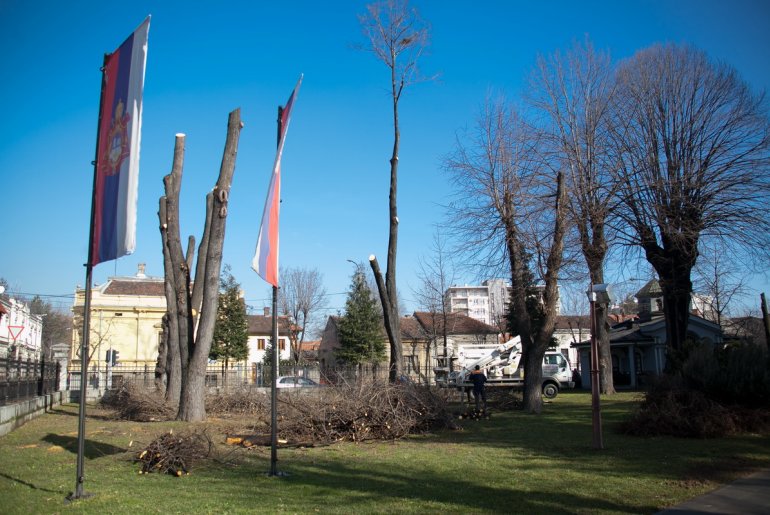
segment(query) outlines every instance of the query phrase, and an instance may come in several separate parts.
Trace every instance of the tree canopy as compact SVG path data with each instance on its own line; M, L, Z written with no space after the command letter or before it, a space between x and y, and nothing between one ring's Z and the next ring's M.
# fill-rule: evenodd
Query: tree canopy
M229 265L225 265L220 278L220 291L213 339L209 358L224 361L227 365L228 361L240 361L248 358L248 322L245 302L242 296L240 286L231 273Z
M349 364L378 363L385 358L385 345L382 330L382 319L371 290L368 285L363 269L359 266L353 276L345 307L345 313L339 320L339 332L340 348L334 353L338 359Z

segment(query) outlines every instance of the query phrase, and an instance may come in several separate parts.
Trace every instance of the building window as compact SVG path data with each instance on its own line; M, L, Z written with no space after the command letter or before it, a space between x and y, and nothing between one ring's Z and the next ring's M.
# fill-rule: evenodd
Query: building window
M279 339L279 347L280 351L284 351L286 348L286 341L283 339Z
M265 350L266 343L266 339L263 338L259 338L257 341L257 350Z

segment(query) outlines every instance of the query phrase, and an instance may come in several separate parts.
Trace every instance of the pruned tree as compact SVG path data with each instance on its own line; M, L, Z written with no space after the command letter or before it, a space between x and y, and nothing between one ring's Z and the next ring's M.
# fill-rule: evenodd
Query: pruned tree
M222 361L224 371L228 369L230 360L236 362L245 360L248 356L248 322L245 301L243 297L240 285L233 276L229 265L225 265L220 278L220 286L219 301L217 307L217 317L214 329L213 340L208 358Z
M658 275L663 294L670 368L676 369L681 360L689 319L693 269L696 264L701 241L714 239L733 252L744 251L767 258L770 221L765 213L770 197L769 151L770 129L763 96L754 94L733 68L710 60L703 52L692 47L669 44L654 46L638 52L620 65L617 76L618 86L613 109L613 144L616 155L617 177L625 242L640 247Z
M546 154L528 124L503 100L486 102L474 131L457 140L456 150L443 161L455 191L455 198L448 208L454 215L451 222L463 242L466 258L485 266L498 267L504 261L510 271L511 283L510 311L513 325L521 338L525 375L524 410L538 414L542 408L542 362L554 330L558 297L558 275L562 264L564 239L567 228L566 192L563 175L549 167L543 158ZM536 325L526 306L533 278L544 283L542 294L542 318Z
M427 311L432 318L431 330L435 333L436 328L440 328L440 334L433 334L429 335L437 345L440 338L445 362L451 367L448 339L448 319L450 312L450 300L448 296L448 290L455 280L456 274L454 264L445 239L437 227L433 235L431 251L431 257L420 259L417 275L420 285L414 292L420 306ZM430 356L426 354L426 363L429 363ZM440 319L441 323L437 323Z
M290 342L293 362L295 366L299 365L301 357L301 348L306 336L312 329L316 322L315 317L327 304L326 290L323 285L323 276L318 269L289 268L281 270L281 287L278 293L278 305L281 314L288 318L290 327L288 335Z
M201 421L205 419L205 373L213 338L219 296L220 272L229 198L241 127L240 110L236 109L229 114L227 135L218 179L212 191L207 194L205 225L199 249L194 282L192 274L194 239L189 237L186 255L182 248L179 225L179 197L184 159L184 134L176 135L172 172L164 177L165 195L159 200L159 217L164 259L168 322L164 327L167 332L167 400L178 407L177 419L187 421Z
M567 206L571 221L571 226L576 232L591 284L605 283L604 269L610 242L607 230L615 200L608 151L608 134L609 108L615 89L610 54L594 50L590 40L582 44L577 43L565 53L558 52L539 58L531 80L530 103L541 113L545 115L542 127L543 137L548 140L558 167L565 172L565 186L569 192ZM601 394L615 394L612 371L612 359L610 350L608 314L610 306L600 303L594 303L595 336L599 344L599 353Z
M366 14L358 17L368 44L367 49L388 67L390 72L390 94L392 103L394 138L390 166L389 219L389 232L386 274L384 280L375 255L370 255L370 265L375 277L382 306L386 331L390 344L390 361L389 380L394 381L403 374L403 353L400 329L400 316L396 283L396 274L398 227L397 192L400 138L398 105L405 87L420 79L417 63L428 44L428 29L414 9L409 8L406 0L387 0L368 5Z

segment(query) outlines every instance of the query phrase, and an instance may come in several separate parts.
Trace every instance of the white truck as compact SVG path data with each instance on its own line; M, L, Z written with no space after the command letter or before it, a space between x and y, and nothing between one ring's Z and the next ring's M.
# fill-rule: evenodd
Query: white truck
M449 359L453 363L451 368L442 363L434 369L436 384L441 387L469 388L473 385L467 378L478 364L487 377L486 386L522 388L524 384L524 371L520 363L522 355L520 338L516 337L503 344L495 345L485 344L457 346L456 353L453 347ZM542 393L545 398L554 398L562 388L575 388L570 364L561 353L549 351L545 353L542 370Z

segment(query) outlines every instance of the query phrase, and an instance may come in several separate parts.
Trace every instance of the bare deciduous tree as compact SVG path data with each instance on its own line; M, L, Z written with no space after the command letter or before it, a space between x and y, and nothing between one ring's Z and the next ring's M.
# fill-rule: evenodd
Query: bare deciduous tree
M502 101L487 102L479 118L476 129L466 138L458 138L455 152L446 158L444 164L456 192L456 197L449 207L454 216L451 223L461 236L470 258L494 267L499 266L500 260L505 260L510 271L511 283L510 309L513 332L521 337L525 375L524 410L538 414L542 408L541 382L543 357L551 341L555 323L558 294L557 282L562 260L567 218L564 181L562 173L553 173L544 160L530 126ZM546 284L542 296L542 323L534 324L527 309L527 298L531 291L533 276Z
M530 100L535 108L546 115L542 130L552 149L559 168L565 172L566 187L569 192L567 205L592 284L604 284L604 268L609 246L607 227L613 201L613 183L608 165L607 151L608 147L607 128L609 104L614 93L614 82L609 54L595 51L589 40L584 44L577 44L564 54L557 52L547 57L540 57L531 81ZM610 306L595 302L594 309L596 336L600 350L601 393L614 394L614 389L607 314Z
M432 254L430 258L420 260L417 275L421 285L414 293L421 307L426 310L433 319L431 326L433 330L440 328L442 334L430 334L435 344L441 338L445 363L451 368L451 363L449 359L448 338L448 317L450 313L450 305L447 291L454 282L455 278L455 270L451 255L448 250L446 240L437 228L433 234L432 249ZM430 362L429 347L426 356L426 363ZM436 323L440 318L441 324Z
M292 353L292 359L295 365L299 364L301 355L300 350L302 344L315 323L314 316L325 307L327 302L326 291L323 285L323 275L316 269L288 268L280 271L281 283L278 300L280 313L288 318L290 323L289 337Z
M403 374L403 351L401 342L398 300L396 285L396 266L398 231L397 190L400 138L398 105L404 88L420 78L416 64L428 43L428 30L414 9L409 8L406 0L387 0L367 5L367 13L358 17L368 44L367 48L390 69L390 90L393 113L394 145L390 161L389 236L386 274L384 280L375 255L370 255L370 264L375 277L382 305L386 331L390 344L390 361L389 380L394 381Z
M734 300L749 293L744 277L741 271L743 266L732 259L732 254L723 252L723 246L713 244L709 245L702 245L699 258L694 270L695 276L696 291L706 295L702 300L704 307L699 315L712 321L722 326L725 321Z
M734 246L766 257L768 253L768 230L770 226L765 210L770 199L769 158L770 128L762 96L755 95L731 67L711 61L704 53L690 46L657 45L639 52L619 66L613 130L617 155L618 176L626 242L640 247L659 276L663 297L671 367L676 367L686 337L692 288L691 273L697 261L699 244L702 239L720 238Z
M217 183L206 199L206 214L204 231L199 250L194 284L191 280L194 240L189 238L186 256L182 250L179 225L179 194L181 187L185 135L179 134L176 138L172 172L164 177L165 195L159 200L159 217L164 256L165 282L168 317L163 329L168 331L166 338L167 368L167 399L173 404L178 404L177 419L187 421L201 421L205 419L204 386L206 368L213 338L219 295L220 274L229 195L234 169L241 126L240 109L235 109L229 116L226 142Z

